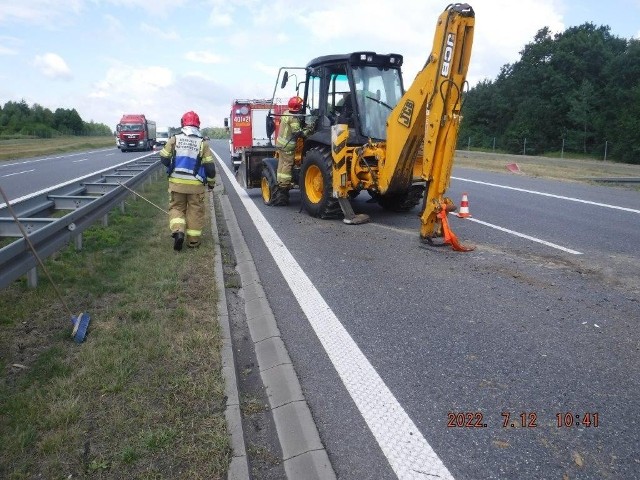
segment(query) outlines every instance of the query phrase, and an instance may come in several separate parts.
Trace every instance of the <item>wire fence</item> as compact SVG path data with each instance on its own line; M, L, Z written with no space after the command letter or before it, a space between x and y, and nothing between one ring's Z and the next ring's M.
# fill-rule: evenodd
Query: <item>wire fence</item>
M541 155L563 158L568 157L582 157L600 160L617 160L612 157L614 145L608 141L583 143L564 139L560 139L557 144L543 144L533 139L525 137L518 139L502 140L498 137L478 139L471 136L458 139L457 150L474 150L491 151L497 153L506 153L532 156Z

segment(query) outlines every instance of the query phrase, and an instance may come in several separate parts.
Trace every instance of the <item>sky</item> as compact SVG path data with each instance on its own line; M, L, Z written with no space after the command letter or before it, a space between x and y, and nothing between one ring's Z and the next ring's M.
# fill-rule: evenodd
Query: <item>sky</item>
M143 113L160 126L179 126L181 114L192 109L200 115L202 127L221 127L234 98L272 98L279 67L302 67L314 57L364 50L404 55L403 73L406 88L423 66L431 50L437 18L450 2L427 0L224 0L0 0L0 107L8 101L24 101L51 109L75 108L85 122L103 123L114 129L122 114ZM469 0L475 12L475 30L471 61L467 76L471 86L484 79L495 80L503 65L516 62L523 47L532 41L537 31L548 26L553 34L589 22L610 27L611 34L625 39L640 38L640 0Z

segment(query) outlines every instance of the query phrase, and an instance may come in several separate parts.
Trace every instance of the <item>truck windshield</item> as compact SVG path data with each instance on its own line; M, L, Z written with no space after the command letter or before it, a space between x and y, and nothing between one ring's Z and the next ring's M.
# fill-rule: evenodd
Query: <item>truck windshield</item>
M124 131L139 131L143 130L142 125L143 124L122 124L121 126L121 130Z
M168 132L163 132L159 131L161 132L157 132L157 138L168 138Z
M395 68L383 69L371 66L354 67L353 73L356 91L356 97L363 135L376 139L386 140L386 119L403 95L400 70Z

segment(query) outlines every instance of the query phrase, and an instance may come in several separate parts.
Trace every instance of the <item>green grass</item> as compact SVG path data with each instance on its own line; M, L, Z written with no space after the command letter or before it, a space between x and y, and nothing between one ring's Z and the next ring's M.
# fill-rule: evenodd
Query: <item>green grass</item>
M226 428L224 386L219 353L222 342L215 313L217 297L213 282L213 238L208 232L200 249L173 252L166 216L146 202L128 200L123 215L118 208L109 214L109 226L96 225L84 233L83 250L78 252L71 246L44 261L66 303L73 314L85 311L92 316L86 341L79 345L72 342L70 317L45 276L41 274L37 289L29 289L23 278L0 292L0 376L0 479L52 478L225 478L232 453ZM144 195L158 205L166 202L166 181L160 180L146 189Z

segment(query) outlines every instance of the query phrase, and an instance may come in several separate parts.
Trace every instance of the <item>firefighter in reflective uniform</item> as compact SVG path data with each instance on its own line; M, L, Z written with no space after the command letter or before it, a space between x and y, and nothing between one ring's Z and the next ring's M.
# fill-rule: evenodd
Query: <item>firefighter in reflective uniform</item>
M283 113L280 119L278 134L276 141L276 147L278 154L277 179L278 185L282 188L288 190L292 185L292 169L294 162L294 155L297 137L300 135L308 135L313 127L312 125L302 128L302 116L300 113L303 107L303 99L297 96L291 97L288 103L288 110Z
M215 183L215 166L212 154L200 132L200 118L194 111L189 111L181 117L181 133L171 137L160 152L161 161L166 166L169 177L169 190L170 195L169 214L169 225L174 241L174 250L181 250L186 237L187 247L199 247L205 220L205 185L212 189Z

